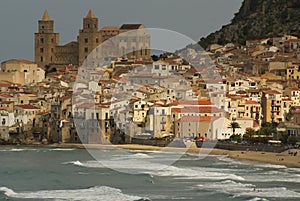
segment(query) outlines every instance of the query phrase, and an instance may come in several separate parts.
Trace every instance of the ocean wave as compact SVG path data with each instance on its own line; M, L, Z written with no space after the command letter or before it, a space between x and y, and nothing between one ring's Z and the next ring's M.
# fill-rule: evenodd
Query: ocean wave
M238 182L231 180L224 180L224 181L212 183L208 183L204 185L198 185L198 187L207 189L208 190L215 190L215 191L229 194L234 195L235 193L239 193L245 191L251 191L254 187L255 189L255 185L251 184Z
M151 199L131 195L123 194L120 189L113 188L105 186L96 186L89 188L85 189L63 190L50 190L32 191L16 192L10 188L4 187L0 187L0 191L3 191L6 196L10 198L34 199L43 200L51 199L64 201L68 200L69 201L91 201L89 200L98 201L139 201L143 200L146 201Z
M18 148L15 148L11 149L4 149L0 150L0 152L16 152L31 151L37 151L37 149L26 149Z
M125 154L127 155L123 154L114 155L112 156L116 158L114 159L121 159L119 160L126 159L146 159L153 158L153 157L147 154L141 153L137 153L133 154Z
M236 194L235 197L248 196L258 197L267 198L300 198L300 193L290 190L284 187L276 187L272 188L260 188L259 191L248 191L241 192Z
M143 161L142 163L138 161L126 160L128 161L89 161L85 162L75 161L70 161L63 164L71 164L77 166L89 168L101 168L108 167L106 168L125 170L123 169L129 170L135 173L142 174L146 174L163 177L175 177L178 179L185 179L214 180L223 180L230 179L239 181L243 181L244 179L243 177L230 173L224 173L221 168L216 173L217 169L211 168L213 169L207 168L190 168L178 167L156 163L152 163Z
M258 188L256 185L247 183L238 182L231 180L226 180L226 181L211 183L207 183L204 185L202 184L198 185L199 188L209 190L213 190L219 192L225 193L233 196L233 198L240 197L254 197L250 199L253 200L267 200L264 198L300 198L300 193L290 190L284 187L262 188Z
M56 148L52 149L49 149L49 151L73 151L77 149L74 148Z
M270 201L268 199L257 197L253 198L252 198L246 201Z
M169 167L160 171L156 171L150 172L153 174L157 176L171 177L175 177L178 179L189 179L196 180L194 179L201 180L221 180L230 179L234 180L243 181L244 179L243 177L233 174L229 173L217 172L213 170L209 170L208 168L194 168L196 169L188 168L181 168L173 166ZM220 171L222 171L221 168Z
M286 176L278 174L276 175L265 175L267 174L261 175L257 174L249 177L245 176L245 177L248 181L255 182L279 182L296 183L300 183L300 179L298 175L292 175Z

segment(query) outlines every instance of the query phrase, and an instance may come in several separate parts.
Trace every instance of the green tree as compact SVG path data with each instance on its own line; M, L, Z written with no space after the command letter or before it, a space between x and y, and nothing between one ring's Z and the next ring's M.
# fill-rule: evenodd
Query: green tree
M236 122L232 121L234 122L231 122L228 128L231 128L232 130L234 136L235 134L235 132L237 128L240 128L240 125Z
M252 141L253 137L253 136L257 134L255 130L254 129L250 129L249 131L248 129L243 137L244 140L247 141Z
M260 134L258 135L266 135L266 136L277 133L277 129L278 123L275 122L271 123L266 122L268 123L263 123L261 128L260 129L258 133Z

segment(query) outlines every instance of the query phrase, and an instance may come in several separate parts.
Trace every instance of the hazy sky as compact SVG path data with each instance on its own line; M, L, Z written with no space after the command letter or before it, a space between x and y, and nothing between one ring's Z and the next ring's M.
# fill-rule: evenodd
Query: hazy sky
M197 41L202 37L218 29L223 25L229 23L233 16L238 10L241 5L242 0L0 0L0 24L1 28L0 47L0 61L15 58L33 59L34 34L37 30L37 22L42 16L45 9L48 9L50 17L55 20L55 31L60 33L60 40L62 44L75 40L82 25L82 19L87 13L89 9L93 9L96 16L100 18L100 27L104 26L113 25L118 26L124 23L141 23L150 28L159 28L168 29L179 32Z

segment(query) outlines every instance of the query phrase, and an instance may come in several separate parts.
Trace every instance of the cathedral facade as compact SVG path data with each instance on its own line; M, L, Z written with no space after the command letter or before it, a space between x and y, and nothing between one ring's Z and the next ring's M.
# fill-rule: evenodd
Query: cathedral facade
M34 45L35 61L39 67L46 68L52 66L56 66L71 65L80 66L91 52L102 43L107 40L122 33L135 30L143 30L145 27L141 24L123 24L122 26L118 27L113 26L105 27L99 30L99 24L98 19L94 14L92 10L90 10L85 18L83 18L83 27L79 31L77 38L77 41L70 42L64 45L60 45L59 38L60 40L59 33L54 33L54 20L51 20L47 10L46 10L43 15L42 19L38 21L38 32L34 34L35 47ZM128 50L129 47L132 50L130 54L125 55L130 59L150 59L150 36L147 34L142 34L142 36L137 39L135 38L123 40L118 42L117 46L120 51Z

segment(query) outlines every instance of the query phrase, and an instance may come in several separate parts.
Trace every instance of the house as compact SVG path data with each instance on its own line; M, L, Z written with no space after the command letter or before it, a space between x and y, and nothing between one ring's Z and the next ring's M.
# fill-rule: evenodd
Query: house
M219 117L201 116L184 116L176 121L175 124L175 136L180 138L185 137L203 137L207 139L217 139L218 133L218 129L223 128L226 124L226 118Z
M288 87L284 89L283 94L283 95L288 97L288 98L292 100L292 106L299 106L300 104L300 89L293 87Z
M14 113L16 121L17 122L23 122L25 124L32 124L32 128L33 127L35 126L36 114L38 114L40 112L40 108L29 104L25 104L23 105L15 105L14 109Z
M152 134L153 132L153 137L162 137L163 133L172 133L170 121L171 113L171 108L167 106L155 104L156 105L153 105L149 111L149 130Z
M261 101L262 111L262 116L263 116L262 120L263 124L265 122L281 122L284 120L282 106L282 93L276 90L266 90L268 91L264 91L263 94Z
M12 82L21 84L25 84L36 83L44 79L43 75L40 71L42 70L40 69L38 74L38 71L37 64L31 61L26 60L12 59L13 60L8 60L1 63L1 69L0 80L6 80Z
M286 79L289 80L299 80L300 78L300 66L296 65L291 65L293 66L288 66L286 69Z
M152 70L151 72L152 74L165 76L170 75L169 71L170 71L169 67L169 63L165 61L160 60L158 61L153 62L152 66Z
M133 114L133 122L139 125L145 124L146 123L146 119L151 106L154 104L152 103L141 100L134 103Z

